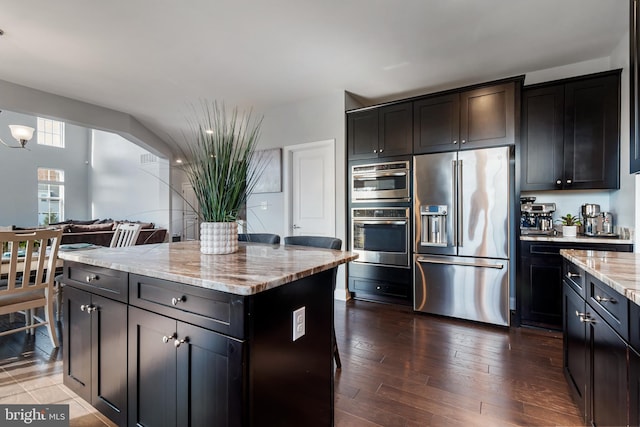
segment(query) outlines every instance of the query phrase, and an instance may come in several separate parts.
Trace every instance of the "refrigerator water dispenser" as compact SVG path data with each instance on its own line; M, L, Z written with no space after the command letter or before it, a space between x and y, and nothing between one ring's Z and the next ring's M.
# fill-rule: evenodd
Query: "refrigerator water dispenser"
M420 205L421 225L422 230L420 245L423 246L446 246L448 241L447 236L446 229L448 209L447 205Z

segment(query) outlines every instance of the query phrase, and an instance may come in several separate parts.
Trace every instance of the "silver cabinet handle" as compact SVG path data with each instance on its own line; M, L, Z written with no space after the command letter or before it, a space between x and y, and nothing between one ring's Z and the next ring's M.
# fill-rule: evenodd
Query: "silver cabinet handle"
M580 277L580 275L575 273L569 272L567 272L566 277L569 278Z
M177 297L172 298L171 302L173 306L177 306L178 304L186 301L186 298L183 296L182 296L175 298Z
M190 342L188 337L183 338L185 339L179 340L177 338L174 340L174 344L175 348L181 347L179 346L182 344Z
M86 276L86 282L89 283L93 282L94 281L98 280L98 276L94 274L91 274Z
M464 138L462 141L462 144L466 144L466 140Z
M177 334L175 332L168 336L163 336L162 340L165 344L169 342L170 340L175 339L177 338Z
M454 140L453 143L455 146L457 144L457 140Z
M90 313L97 310L97 307L93 305L84 305L84 304L80 306L81 311L88 313L86 314L92 314Z
M505 265L499 264L493 264L477 262L449 261L445 261L431 258L427 258L419 257L417 260L418 263L425 263L438 264L451 265L484 268L503 269Z
M379 148L379 153L381 153L385 150L381 148L380 150Z
M557 185L561 185L562 183L562 182L559 178L556 182Z
M605 303L610 302L614 305L617 301L613 298L601 297L598 295L596 295L595 298L597 302L601 303Z
M378 152L376 148L375 150L374 148L373 153L377 153Z
M569 179L565 182L568 184L572 184L572 180L570 179Z

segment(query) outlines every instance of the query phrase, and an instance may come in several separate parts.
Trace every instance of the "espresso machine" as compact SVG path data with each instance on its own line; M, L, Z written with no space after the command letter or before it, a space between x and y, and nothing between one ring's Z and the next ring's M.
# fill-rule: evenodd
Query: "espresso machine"
M609 212L601 212L599 204L584 204L582 207L582 213L585 236L598 237L618 237L618 235L614 233L613 220L613 215Z
M553 214L556 209L555 203L535 203L535 197L521 197L521 212L520 227L521 235L554 235L556 232L553 226Z

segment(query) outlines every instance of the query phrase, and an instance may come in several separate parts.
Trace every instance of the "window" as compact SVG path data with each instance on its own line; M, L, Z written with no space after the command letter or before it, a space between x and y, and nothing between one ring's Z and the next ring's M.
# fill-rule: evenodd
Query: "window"
M64 171L56 169L38 168L38 225L48 225L51 223L59 222L64 220Z
M37 117L37 144L63 148L65 147L65 137L64 133L65 127L63 122L43 118Z

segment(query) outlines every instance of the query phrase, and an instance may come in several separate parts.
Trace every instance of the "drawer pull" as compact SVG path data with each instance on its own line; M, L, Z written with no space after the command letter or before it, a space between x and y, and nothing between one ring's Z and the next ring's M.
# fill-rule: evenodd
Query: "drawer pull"
M190 338L186 337L185 338L181 340L175 339L174 344L175 348L181 347L179 346L184 343L188 343Z
M90 313L98 309L97 308L97 307L93 305L84 305L84 304L80 306L81 311L88 313L86 314L92 314Z
M601 303L605 303L610 302L613 304L617 303L617 301L613 298L601 297L598 295L596 295L595 298L597 302Z
M172 298L171 302L173 306L177 306L178 304L186 301L186 298L183 296L182 296L175 298L177 297Z
M91 283L99 279L97 275L93 274L86 276L86 281L87 283Z
M576 310L576 316L579 317L579 321L582 323L589 323L591 322L590 313L582 313Z
M572 278L576 277L580 277L580 275L576 273L568 272L567 272L566 276L571 279Z
M173 333L169 336L163 336L162 340L164 344L165 343L168 343L170 340L178 338L176 333Z
M376 286L377 291L378 290L381 290L382 289L381 286Z

